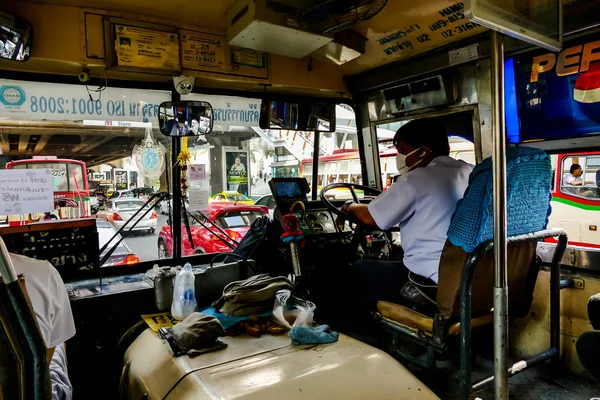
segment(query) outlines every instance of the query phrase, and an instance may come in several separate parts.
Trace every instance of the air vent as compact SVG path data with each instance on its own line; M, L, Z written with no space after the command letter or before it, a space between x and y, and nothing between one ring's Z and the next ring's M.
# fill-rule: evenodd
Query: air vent
M229 45L296 58L301 58L308 55L333 40L332 36L309 32L299 28L299 23L296 18L298 0L237 0L230 8L227 13L228 22L227 37Z
M425 108L429 108L447 104L449 103L448 96L446 92L444 82L441 75L413 82L381 91L386 103L386 108L389 114L396 114Z

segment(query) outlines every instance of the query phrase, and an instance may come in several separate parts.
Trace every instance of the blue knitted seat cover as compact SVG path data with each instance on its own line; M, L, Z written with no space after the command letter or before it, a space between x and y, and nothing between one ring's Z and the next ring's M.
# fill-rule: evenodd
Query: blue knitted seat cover
M544 152L538 149L523 147L508 147L507 152L507 225L509 236L535 232L546 228L550 211L552 172L550 157ZM463 197L458 203L447 234L449 241L454 245L462 248L470 254L480 243L493 238L493 198L492 161L490 157L474 168L469 178L469 185Z

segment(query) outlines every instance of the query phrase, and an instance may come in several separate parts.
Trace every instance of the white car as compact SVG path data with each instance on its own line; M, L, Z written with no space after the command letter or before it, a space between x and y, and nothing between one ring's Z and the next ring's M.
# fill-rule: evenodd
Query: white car
M101 267L118 266L131 266L140 262L140 260L134 253L125 241L121 241L117 246L114 252L112 253ZM99 244L99 248L101 248L116 234L117 230L105 220L97 220L97 228ZM107 252L121 239L122 235L117 235L110 243L100 257L102 259Z
M268 194L259 198L254 204L257 205L266 206L268 209L268 214L270 219L274 219L273 218L274 209L276 205L274 198L272 194Z
M126 198L121 199L112 199L106 202L105 206L96 214L96 218L105 219L117 229L121 228L137 211L145 205L145 201L136 199ZM152 235L156 230L157 226L157 214L152 210L145 215L145 216L133 229L133 231L144 231ZM135 220L128 223L124 230L129 230L133 225L143 214L147 210L143 210L136 216Z
M172 195L171 194L168 200L165 198L158 203L159 210L160 214L164 215L168 215L169 213L169 205L171 208L171 214L173 209ZM189 206L189 203L186 198L186 210Z

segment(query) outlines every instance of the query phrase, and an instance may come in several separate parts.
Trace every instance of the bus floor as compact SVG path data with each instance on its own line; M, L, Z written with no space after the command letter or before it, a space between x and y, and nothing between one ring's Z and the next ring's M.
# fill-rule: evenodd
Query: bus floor
M600 399L600 385L595 383L591 378L587 379L573 374L568 371L560 372L560 378L556 380L549 379L549 365L538 365L525 370L509 379L509 400L536 400L547 399L551 400ZM443 360L437 360L436 369L431 370L400 360L412 373L443 400L459 400L459 354L450 352ZM484 378L494 373L494 366L491 342L486 342L484 346L490 349L481 349L482 342L474 344L477 356L472 365L472 377L473 381ZM381 340L384 336L377 335L378 339L372 336L354 332L343 332L362 341L389 352ZM401 350L425 363L425 350L417 346L401 344ZM494 389L491 387L472 396L472 400L478 398L484 400L494 399ZM509 359L509 366L518 360ZM492 331L484 337L493 338Z

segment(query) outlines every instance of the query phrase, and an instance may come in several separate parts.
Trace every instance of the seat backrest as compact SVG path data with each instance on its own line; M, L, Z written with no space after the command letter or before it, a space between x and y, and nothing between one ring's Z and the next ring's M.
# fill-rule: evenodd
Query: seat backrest
M469 185L462 200L459 201L448 231L448 237L442 253L439 267L437 301L438 309L444 318L450 318L460 314L460 292L465 264L477 246L493 238L493 215L492 162L490 157L475 167L469 179ZM523 147L507 148L507 221L508 235L513 236L536 232L546 228L550 211L552 169L549 156L541 150ZM526 304L530 300L537 273L535 258L537 240L509 243L507 260L509 295L509 307L518 304ZM473 280L472 291L472 313L490 310L493 303L493 251L489 251L479 259Z
M537 240L515 243L509 243L507 251L507 267L509 294L509 311L518 307L529 308L532 298L533 289L537 278L538 265L535 261ZM464 269L466 263L471 254L466 252L460 247L453 245L450 241L446 241L441 258L439 272L439 283L437 293L437 304L438 310L442 316L447 319L460 315L460 292ZM493 251L489 251L479 259L473 278L471 307L473 314L490 310L493 306L494 258Z

